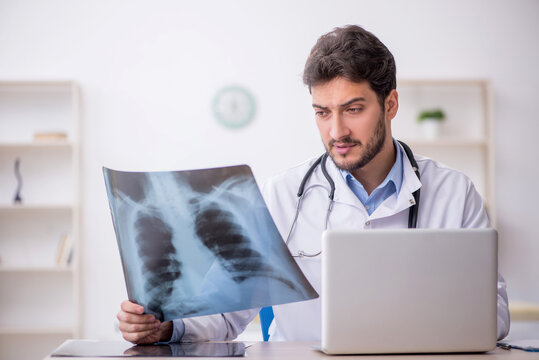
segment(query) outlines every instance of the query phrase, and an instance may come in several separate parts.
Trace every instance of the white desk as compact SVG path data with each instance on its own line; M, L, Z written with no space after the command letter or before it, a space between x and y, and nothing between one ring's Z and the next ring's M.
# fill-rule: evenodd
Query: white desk
M326 355L314 349L314 347L320 344L313 342L262 342L255 343L246 349L246 358L253 360L259 359L263 360L267 359L292 360L304 359L349 360L359 359L364 360L379 360L383 359L404 360L435 360L469 360L467 359L480 360L485 359L492 360L496 359L501 360L516 360L539 359L539 353L526 352L518 350L505 350L498 348L490 352L486 353L452 354L418 355L382 355L332 356ZM82 358L52 357L48 357L44 360L79 360ZM136 357L137 360L152 359L157 359L154 357ZM105 358L84 358L88 360L102 360ZM213 359L225 359L223 358L210 358ZM236 357L231 359L242 359ZM199 357L194 359L203 359Z

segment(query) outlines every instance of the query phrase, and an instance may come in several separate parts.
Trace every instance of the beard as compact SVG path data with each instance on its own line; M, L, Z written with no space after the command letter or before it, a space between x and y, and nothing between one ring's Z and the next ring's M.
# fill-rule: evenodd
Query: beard
M356 160L352 159L350 155L346 154L342 155L334 154L331 150L337 141L333 139L329 141L326 147L326 150L333 161L338 168L352 173L353 172L362 168L366 165L382 150L386 135L386 130L384 121L385 111L381 114L373 135L368 141L365 147L360 140L354 139L348 137L338 140L339 143L346 144L354 144L363 150L359 157Z

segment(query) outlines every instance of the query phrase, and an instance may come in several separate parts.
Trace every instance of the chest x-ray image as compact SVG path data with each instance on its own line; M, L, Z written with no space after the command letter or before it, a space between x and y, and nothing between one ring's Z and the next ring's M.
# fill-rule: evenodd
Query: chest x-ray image
M235 311L312 299L318 296L291 256L271 217L249 167L244 165L230 167L184 171L162 172L124 172L103 168L108 197L126 282L129 299L145 307L146 311L163 321L174 319Z

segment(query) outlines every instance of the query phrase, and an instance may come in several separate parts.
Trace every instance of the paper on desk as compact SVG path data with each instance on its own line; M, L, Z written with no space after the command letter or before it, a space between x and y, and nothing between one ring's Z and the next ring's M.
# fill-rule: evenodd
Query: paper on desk
M518 340L510 341L512 340L506 341L502 341L498 343L500 346L508 348L512 348L526 351L537 352L539 351L539 339L531 339L527 340Z
M164 172L122 172L104 168L105 183L125 276L129 299L143 305L148 313L154 314L161 320L165 320L228 312L312 299L318 296L291 256L274 223L248 166L231 167L186 171Z

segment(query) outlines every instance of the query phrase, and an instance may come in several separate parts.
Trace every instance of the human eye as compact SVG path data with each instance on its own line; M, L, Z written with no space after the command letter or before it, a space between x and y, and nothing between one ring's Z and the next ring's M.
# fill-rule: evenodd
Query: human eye
M315 114L316 118L323 118L327 117L328 113L326 110L315 110Z
M348 112L352 114L355 114L361 112L363 109L363 107L357 106L353 106L355 107L351 107L347 109Z

